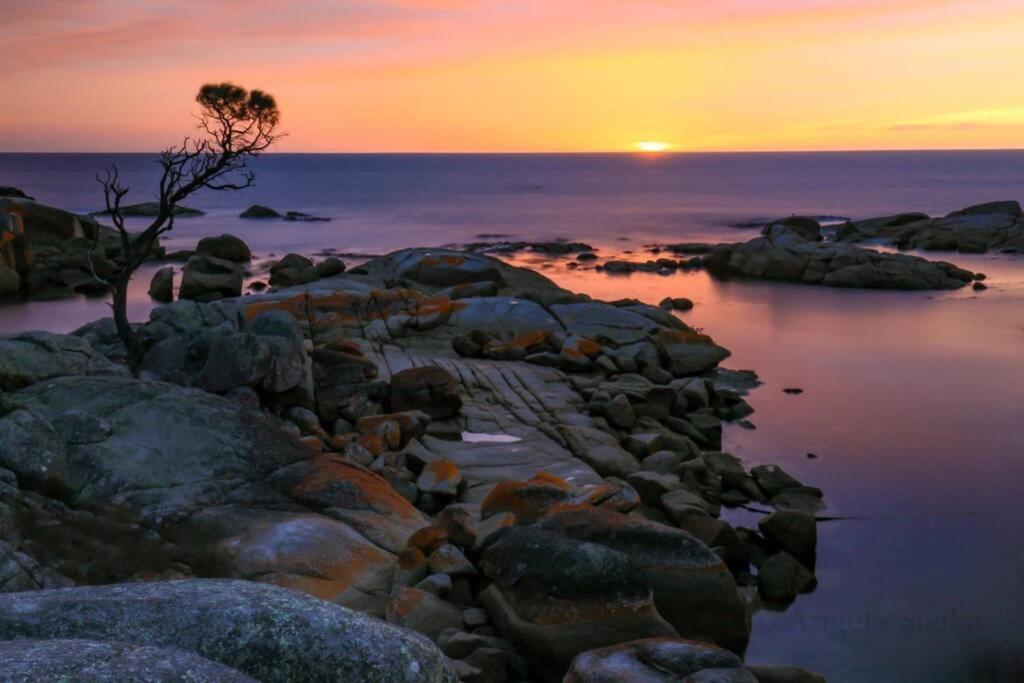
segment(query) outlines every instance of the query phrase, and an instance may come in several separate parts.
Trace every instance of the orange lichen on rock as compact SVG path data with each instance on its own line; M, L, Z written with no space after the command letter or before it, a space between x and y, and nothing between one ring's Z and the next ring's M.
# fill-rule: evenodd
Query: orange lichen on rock
M544 477L535 477L528 481L507 481L498 483L489 493L481 505L481 515L484 520L499 513L508 512L515 514L518 524L530 524L546 514L553 506L570 501L571 496L564 481L552 475L546 475L556 481L549 481Z
M438 460L427 463L424 467L424 472L428 472L436 481L445 481L457 478L461 478L461 474L457 466L452 462L445 460Z
M700 333L694 330L675 330L663 329L658 333L660 340L666 343L705 344L714 344L713 338L708 335Z
M429 526L420 529L413 533L409 538L406 545L411 548L418 548L425 556L429 556L436 549L448 543L448 533L446 529L436 526Z
M417 521L421 519L421 514L382 477L338 456L323 455L290 466L292 476L288 480L290 496L301 502L316 507L328 507L349 510L366 510L378 512L402 520Z
M405 549L398 555L397 564L402 570L409 571L426 564L426 557L421 549L414 546L410 546Z
M526 482L530 483L545 484L555 486L563 490L568 492L572 490L572 486L562 478L545 471L539 471Z
M245 317L247 322L251 321L258 315L266 311L275 310L285 311L300 320L305 319L307 314L305 294L298 294L288 298L269 301L261 301L248 304L245 311Z
M534 330L517 335L505 343L506 346L527 349L543 344L547 343L550 337L550 333L538 330Z

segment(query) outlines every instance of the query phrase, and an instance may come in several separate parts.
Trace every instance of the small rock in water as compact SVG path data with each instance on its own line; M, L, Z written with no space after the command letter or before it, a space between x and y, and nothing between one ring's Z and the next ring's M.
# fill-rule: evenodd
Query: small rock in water
M813 453L814 452L810 452L805 455L809 459L816 459L818 458L817 454Z
M805 391L801 388L795 387L788 387L783 389L784 393L794 395L798 395L803 393Z
M684 297L667 297L661 301L659 305L662 309L684 311L690 310L695 306L691 299Z
M987 285L980 281L975 281L972 286L975 291L979 291L988 289Z

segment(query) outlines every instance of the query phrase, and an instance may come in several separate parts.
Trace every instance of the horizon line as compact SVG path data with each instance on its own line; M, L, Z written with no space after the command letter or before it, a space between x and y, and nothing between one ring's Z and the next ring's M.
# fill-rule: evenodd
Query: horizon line
M650 157L692 155L790 154L841 154L896 153L961 152L1024 152L1024 147L951 147L947 148L875 148L853 149L813 149L805 150L795 149L749 150L669 150L654 152L638 150L545 151L390 151L265 151L260 156L291 155L316 155L413 156L443 155L448 156L485 156L564 155L621 155ZM0 150L0 155L44 155L133 154L142 155L159 154L161 150L149 150L120 151L102 150L18 151Z

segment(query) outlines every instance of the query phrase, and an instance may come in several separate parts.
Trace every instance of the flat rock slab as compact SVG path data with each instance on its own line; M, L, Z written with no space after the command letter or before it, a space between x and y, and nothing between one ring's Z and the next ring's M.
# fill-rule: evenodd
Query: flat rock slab
M480 503L494 485L502 481L528 479L543 470L556 475L575 485L601 483L601 476L575 454L602 443L578 438L582 431L572 428L579 425L594 426L594 420L586 415L583 399L573 389L566 375L558 370L524 363L473 359L442 358L410 352L396 347L384 347L383 352L384 368L387 373L426 364L434 364L447 370L459 381L464 402L460 415L455 419L461 431L483 436L484 440L477 442L444 440L427 436L421 442L437 459L447 459L459 468L468 486L465 496L468 501ZM494 436L503 441L487 440Z

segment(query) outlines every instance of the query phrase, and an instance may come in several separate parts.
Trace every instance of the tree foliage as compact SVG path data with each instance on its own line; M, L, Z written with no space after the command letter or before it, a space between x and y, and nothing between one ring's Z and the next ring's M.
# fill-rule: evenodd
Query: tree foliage
M157 161L161 169L157 193L158 211L150 224L138 234L128 232L122 207L130 188L122 182L116 165L109 166L104 174L96 177L103 187L105 206L119 237L120 247L116 270L111 277L101 278L93 271L93 276L111 289L114 320L119 335L126 348L128 361L135 371L145 352L142 341L132 329L127 317L127 293L132 274L152 255L160 237L174 228L176 207L192 194L202 189L217 191L238 190L253 186L255 179L248 163L274 144L282 135L278 130L280 115L275 99L269 94L259 90L250 91L233 83L203 84L195 98L200 108L196 135L185 138L181 144L162 150ZM93 240L98 241L101 233L97 229Z

